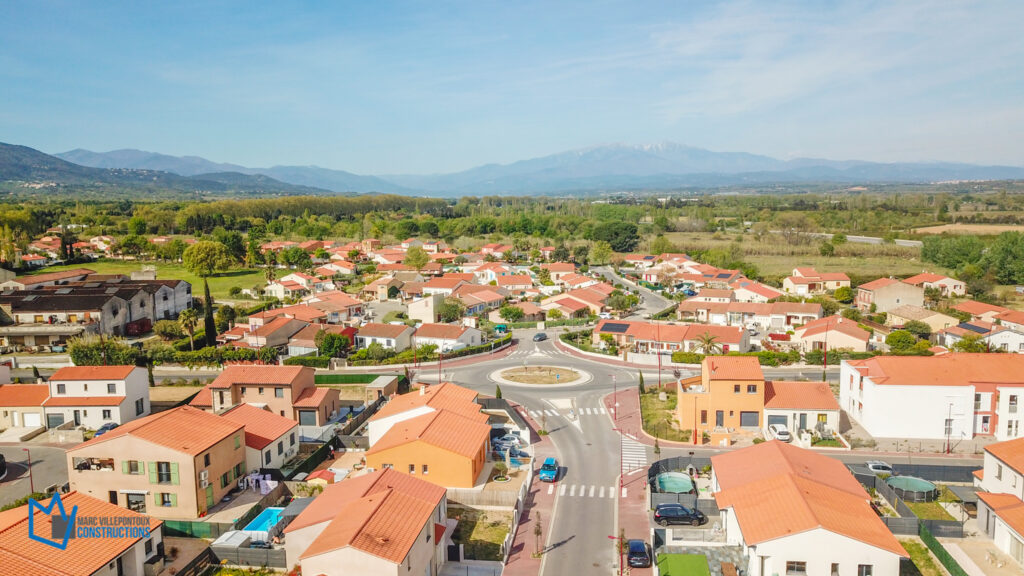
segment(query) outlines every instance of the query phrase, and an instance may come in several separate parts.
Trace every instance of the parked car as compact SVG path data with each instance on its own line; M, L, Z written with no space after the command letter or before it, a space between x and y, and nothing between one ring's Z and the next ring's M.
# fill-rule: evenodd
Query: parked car
M651 563L651 556L650 547L645 541L636 539L628 541L627 545L628 553L628 565L631 567L638 567L643 568L650 567Z
M539 342L547 340L547 335L543 332L539 332L533 336L533 341L535 342Z
M768 431L773 438L787 443L792 441L792 436L784 424L770 424L768 427Z
M552 482L557 481L559 470L559 466L557 460L553 457L546 458L541 467L538 476L541 481Z
M7 467L4 455L0 453L0 481L6 476L7 472Z
M603 312L599 313L599 318L602 319L610 319L612 318L612 314L608 312Z
M874 460L865 462L866 467L875 474L886 474L893 475L894 471L891 465L883 461Z
M707 522L707 518L705 514L697 510L689 508L679 504L667 503L657 505L654 515L655 522L662 526L666 526L672 524L688 524L694 526L698 526Z
M528 444L520 436L512 434L504 434L506 435L492 439L492 444L498 445L496 444L518 447Z
M94 437L100 436L118 427L117 423L109 422L104 424L95 432Z

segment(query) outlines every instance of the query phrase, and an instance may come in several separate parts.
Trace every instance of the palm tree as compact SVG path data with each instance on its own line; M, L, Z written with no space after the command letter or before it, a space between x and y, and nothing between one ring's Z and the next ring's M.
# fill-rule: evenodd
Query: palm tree
M276 271L273 265L269 265L265 270L264 276L268 284L273 283L276 278Z
M189 335L190 341L190 349L194 351L194 333L199 319L198 314L194 308L189 308L182 311L179 315L178 320L183 330Z
M712 335L708 332L706 332L699 336L698 335L697 343L697 349L702 353L706 355L716 354L721 352L722 347L717 341L717 337Z

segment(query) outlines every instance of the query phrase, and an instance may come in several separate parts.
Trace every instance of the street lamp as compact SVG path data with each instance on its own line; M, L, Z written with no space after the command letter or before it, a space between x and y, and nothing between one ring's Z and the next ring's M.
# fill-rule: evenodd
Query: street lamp
M33 494L35 493L34 486L32 471L32 465L31 458L30 449L26 448L21 449L26 452L28 460L27 462L30 484L30 493Z

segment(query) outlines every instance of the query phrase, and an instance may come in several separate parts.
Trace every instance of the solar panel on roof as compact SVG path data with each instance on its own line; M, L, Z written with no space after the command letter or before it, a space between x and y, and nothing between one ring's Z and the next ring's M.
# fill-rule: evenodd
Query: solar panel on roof
M728 278L731 277L731 274L727 273L720 273L715 277L720 279L724 278Z
M616 323L607 323L603 325L602 331L606 332L615 333L624 333L628 330L629 326L628 324Z
M54 292L57 294L68 294L72 293L72 289L68 288L61 288L57 290Z
M958 327L980 334L984 334L990 331L989 330L973 325L969 323L961 323Z

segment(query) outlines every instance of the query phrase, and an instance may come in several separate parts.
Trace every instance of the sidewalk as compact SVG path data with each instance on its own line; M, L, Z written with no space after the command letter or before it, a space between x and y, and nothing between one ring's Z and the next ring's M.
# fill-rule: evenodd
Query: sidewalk
M536 576L540 571L543 558L532 558L536 546L534 530L539 518L542 529L542 546L549 536L557 490L548 495L547 485L535 479L524 502L524 508L521 516L509 559L503 571L503 576ZM531 442L534 448L535 462L541 462L549 456L557 456L555 447L548 436L537 436L536 431L539 427L535 420L520 406L516 405L515 408L531 427Z

